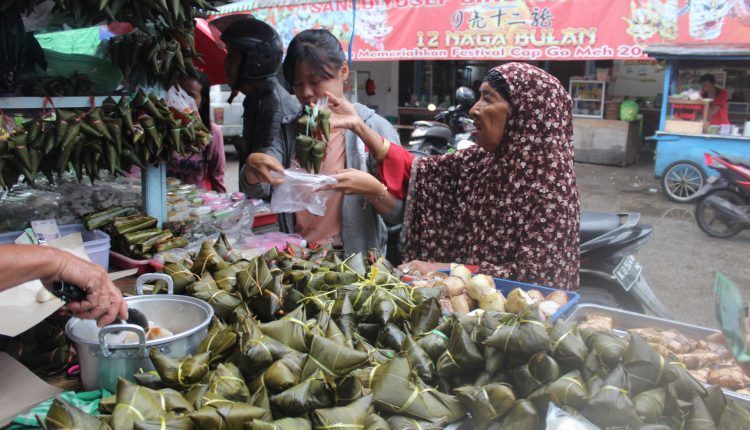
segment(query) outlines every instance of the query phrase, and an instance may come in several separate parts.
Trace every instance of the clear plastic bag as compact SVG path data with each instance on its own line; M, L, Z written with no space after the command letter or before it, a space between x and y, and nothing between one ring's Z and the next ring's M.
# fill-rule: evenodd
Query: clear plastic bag
M168 106L173 107L178 110L185 113L197 112L198 110L195 99L179 86L176 85L169 88L166 95L165 100Z
M320 188L325 185L335 184L336 180L330 176L324 175L306 173L301 171L286 169L283 174L284 182L274 189L271 201L271 212L276 213L298 212L296 211L306 210L315 215L320 216L324 216L326 211L326 205L327 201L334 192L330 190L321 191Z
M554 403L550 402L546 418L546 430L602 430L598 427L587 420L582 416L578 415L575 416L556 406Z

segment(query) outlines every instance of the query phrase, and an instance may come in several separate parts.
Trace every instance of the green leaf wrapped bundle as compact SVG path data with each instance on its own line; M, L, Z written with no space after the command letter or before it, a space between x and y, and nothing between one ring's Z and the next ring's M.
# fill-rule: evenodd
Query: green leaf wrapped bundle
M265 411L265 415L259 419L261 419L266 421L273 420L273 416L271 412L271 405L269 397L268 392L265 386L261 386L255 391L251 397L250 401L248 403L261 409Z
M357 322L355 312L347 293L343 293L338 295L331 310L331 315L346 338L347 340L351 341L356 330Z
M415 341L421 346L435 363L447 349L450 338L449 336L452 331L455 320L455 318L448 318L439 324L438 327L432 330Z
M188 287L188 292L194 297L204 300L210 304L214 310L217 317L224 319L228 318L231 314L242 302L240 297L219 288L209 273L205 273L200 281L194 283Z
M155 390L160 388L164 385L159 374L154 370L145 373L141 372L134 374L133 376L137 384Z
M637 428L643 424L636 411L635 406L629 396L627 373L622 365L618 365L606 378L602 387L597 393L593 395L588 405L582 412L584 416L594 424L604 428L607 427L626 427ZM594 334L604 334L602 331Z
M412 290L412 296L413 300L416 304L420 304L425 301L431 299L439 300L443 292L442 287L413 287Z
M246 333L240 332L240 337L239 346L235 351L231 358L232 362L238 366L246 380L251 380L264 371L274 362L286 355L291 353L295 350L263 334L258 325L248 325Z
M193 404L186 399L181 393L173 389L165 388L166 389L157 390L156 394L159 398L162 405L164 406L167 413L182 414L195 410Z
M229 264L221 258L209 241L204 241L194 261L191 271L201 277L205 272L213 273L228 268Z
M268 413L261 408L244 403L227 402L221 402L214 407L212 403L189 414L198 429L244 430L245 430L245 423L257 419L261 419Z
M232 251L232 248L226 235L223 231L217 239L213 246L214 249L219 256L225 261L233 264L239 261L239 256Z
M729 399L725 408L717 425L718 429L723 430L746 428L748 422L750 424L750 414L739 402L732 399Z
M585 340L589 350L595 350L602 364L609 369L614 369L620 362L629 344L615 335L602 331L598 331L589 335Z
M485 361L485 371L491 374L496 374L500 372L503 368L506 362L506 356L499 351L495 348L489 346L485 346L483 353Z
M354 371L336 380L334 385L335 389L335 404L338 406L346 405L354 401L371 393L370 389L365 387L361 377L356 375Z
M537 429L542 419L532 403L526 400L517 400L514 406L505 416L497 428L502 429L527 430L533 430Z
M722 413L726 407L727 403L727 400L720 386L710 386L706 388L706 393L703 399L705 405L711 414L714 422L717 423L720 421Z
M383 326L389 323L397 323L406 318L407 314L397 305L396 300L399 300L385 289L379 287L370 298L369 321L378 323Z
M266 262L262 257L255 257L246 268L237 273L238 287L244 299L248 300L261 294L265 288L269 287L273 282L273 278Z
M410 317L411 329L411 336L418 337L429 332L438 326L439 323L442 316L442 312L436 299L432 298L422 302L412 309Z
M237 278L237 273L242 269L233 265L224 269L214 272L213 275L219 288L229 292L235 292L238 283Z
M697 393L703 397L706 393L706 388L691 375L687 371L683 363L677 362L671 362L669 367L676 373L677 377L671 384L674 388L679 399L688 401Z
M633 397L633 402L640 418L647 423L657 423L663 415L666 402L667 388L661 387L641 392L641 393Z
M623 362L628 375L630 386L630 390L633 396L647 390L665 385L673 381L678 378L678 374L674 366L670 365L665 361L664 357L659 354L645 341L638 334L632 334L630 342L626 351L623 357Z
M317 333L337 343L350 347L354 346L352 339L349 339L341 330L337 324L328 313L321 311L318 315L318 327L323 332Z
M543 386L543 382L536 379L531 373L527 364L525 364L510 371L509 374L510 379L515 390L519 393L521 397L526 398L530 396L534 392Z
M46 430L61 430L66 429L89 430L108 430L111 428L106 423L84 412L78 408L69 404L60 398L55 398L44 420L37 416L40 426Z
M394 324L386 324L380 331L377 346L399 352L402 350L403 344L407 336L399 327Z
M436 372L436 368L433 362L425 351L413 340L411 336L407 335L403 345L403 351L411 366L417 374L424 382L429 383L433 380Z
M380 410L397 414L401 414L429 421L443 421L451 423L461 419L466 415L458 399L425 386L421 382L412 372L407 359L397 357L379 366L375 371L372 388L373 397Z
M707 409L701 397L696 393L691 401L692 405L691 410L687 418L685 430L716 430L717 428L710 413ZM750 425L750 421L746 421L744 426Z
M267 322L275 320L278 315L282 313L285 291L281 283L281 277L275 277L270 284L266 285L261 288L261 294L250 300L250 308L259 320Z
M291 388L299 383L303 367L307 359L307 354L301 353L295 351L286 355L269 366L258 379L257 377L254 386L260 381L272 395Z
M528 363L528 368L532 377L544 384L557 380L560 376L560 370L557 362L543 351L532 356Z
M271 397L270 402L274 410L286 416L294 417L307 414L317 409L332 407L334 404L334 394L333 389L320 370L314 375L301 383Z
M208 352L210 355L210 364L212 364L225 361L233 352L237 344L239 335L233 328L225 327L215 324L209 329L206 337L201 341L195 353L199 354Z
M591 350L588 354L581 369L582 375L585 381L587 382L596 376L600 376L600 372L605 370L602 366L598 355L595 350Z
M495 348L502 352L522 357L530 357L534 354L540 351L550 351L552 343L547 333L546 326L538 320L538 315L533 312L528 312L518 320L516 324L512 325L501 325L497 329L485 342L485 344Z
M582 378L580 371L574 370L538 389L529 396L528 400L532 401L540 413L545 415L550 401L559 407L570 407L576 410L581 410L588 404L590 397L586 386Z
M364 352L368 355L368 360L372 363L379 364L383 363L387 361L395 355L395 351L386 349L380 349L376 348L363 339L359 338L354 349Z
M589 353L585 343L578 333L576 328L572 325L558 318L554 323L549 335L553 343L551 349L552 355L557 361L562 366L566 369L580 369Z
M250 397L250 392L240 371L233 363L220 363L216 369L209 374L208 384L209 386L209 392L216 394L228 400L239 402L247 402Z
M200 278L191 272L188 268L178 261L177 263L166 263L163 270L165 274L169 275L172 278L174 286L174 294L185 294L187 287Z
M433 422L424 420L418 420L411 417L399 415L393 415L388 418L387 422L391 429L396 430L443 430L445 423L444 419Z
M168 414L157 421L139 422L134 424L133 430L191 430L195 428L195 424L190 417L172 414Z
M314 334L311 344L308 359L303 369L301 379L304 380L311 376L320 369L327 375L336 377L341 376L355 369L365 366L368 362L368 355L363 352L337 343L329 339Z
M305 308L301 306L291 313L278 320L260 324L260 330L266 335L300 352L307 352L308 348L306 341L306 337L310 331L307 322L306 324Z
M246 430L312 430L312 426L309 420L302 418L283 418L272 422L270 422L256 419L250 423L246 423Z
M364 430L391 430L391 427L385 419L379 415L372 412L368 417L366 421Z
M485 364L483 355L469 335L461 324L454 324L447 350L440 357L436 365L438 375L445 378L450 378L478 372L483 369Z
M152 421L160 420L166 413L160 398L155 391L132 383L122 378L118 378L117 391L117 403L113 411L110 423L115 429L132 429L135 422Z
M155 369L159 374L165 385L169 387L184 388L201 381L208 372L209 368L210 354L206 353L198 354L177 360L159 352L157 348L151 348L149 352L150 357Z
M497 421L515 406L516 399L512 389L508 385L502 384L489 384L480 388L478 387L468 386L455 389L454 393L461 403L465 410L469 412L471 418L477 426L479 430L484 430L490 427L492 423Z
M369 417L372 403L372 396L370 395L359 399L346 406L341 406L329 408L317 409L312 412L312 421L314 429L363 429Z

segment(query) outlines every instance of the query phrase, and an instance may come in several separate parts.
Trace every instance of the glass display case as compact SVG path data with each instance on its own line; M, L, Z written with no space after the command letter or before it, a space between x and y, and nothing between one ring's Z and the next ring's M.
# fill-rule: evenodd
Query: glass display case
M603 118L606 92L606 82L602 81L588 80L580 80L570 79L569 92L572 99L572 113L574 117L597 118Z

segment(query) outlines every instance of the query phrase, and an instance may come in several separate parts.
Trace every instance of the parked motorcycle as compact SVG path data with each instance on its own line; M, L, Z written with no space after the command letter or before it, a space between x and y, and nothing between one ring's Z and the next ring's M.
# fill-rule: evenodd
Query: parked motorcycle
M473 122L469 116L469 112L475 101L474 91L469 88L461 86L456 92L457 105L449 107L446 111L441 112L434 117L434 121L415 121L414 130L406 147L407 150L424 155L434 155L443 154L455 150L464 149L472 145L471 134L474 129Z
M719 172L720 176L710 178L696 195L697 203L695 211L695 217L700 229L710 236L720 238L729 238L750 227L750 158L728 157L715 152L704 154L706 166Z
M653 233L653 228L648 225L639 225L640 213L625 213L617 214L582 211L580 226L580 286L581 302L591 303L628 310L639 313L649 313L662 318L671 318L670 313L654 293L642 274L642 267L635 257L635 253L649 240Z

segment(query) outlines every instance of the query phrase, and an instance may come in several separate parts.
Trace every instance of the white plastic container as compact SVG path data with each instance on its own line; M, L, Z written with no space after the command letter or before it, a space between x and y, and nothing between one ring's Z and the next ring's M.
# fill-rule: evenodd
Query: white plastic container
M108 272L109 263L110 236L101 230L90 231L86 230L82 224L71 224L69 225L60 225L59 229L62 236L68 235L76 232L80 232L84 243L84 247L90 260L95 263L100 265ZM23 232L12 232L0 234L0 244L10 244L14 243L15 239L20 236Z

